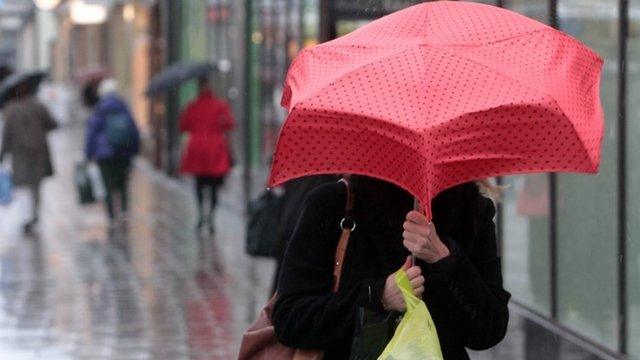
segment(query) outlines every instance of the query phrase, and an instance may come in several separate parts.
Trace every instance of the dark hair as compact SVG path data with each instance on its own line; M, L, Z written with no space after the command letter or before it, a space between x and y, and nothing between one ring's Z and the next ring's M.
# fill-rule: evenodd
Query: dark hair
M198 78L198 85L199 91L202 91L206 89L209 89L210 85L209 79L208 76L203 76Z
M1 82L6 78L13 73L13 71L11 67L5 64L1 64L0 67L0 82Z
M448 234L455 233L460 226L470 229L474 227L475 216L477 211L478 199L480 195L478 186L473 182L468 182L450 188L437 195L432 201L431 205L433 216L433 221L441 232ZM362 210L384 213L401 210L407 211L413 208L413 197L403 189L391 183L370 177L357 175L347 175L355 195L357 208L358 199L376 199L373 203L366 201L369 207Z
M91 80L86 83L83 87L81 92L82 102L87 108L91 108L96 105L99 101L100 97L98 93L98 88L101 80Z
M356 198L373 197L380 200L379 202L391 205L400 204L404 205L406 203L412 198L410 194L401 188L391 183L375 178L359 175L346 175L345 177L349 182L355 194Z

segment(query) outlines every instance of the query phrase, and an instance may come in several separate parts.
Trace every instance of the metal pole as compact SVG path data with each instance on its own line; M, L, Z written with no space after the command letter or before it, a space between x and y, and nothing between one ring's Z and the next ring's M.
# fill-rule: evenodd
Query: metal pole
M551 173L549 176L549 188L550 204L549 234L550 270L550 313L552 319L558 319L558 238L557 221L558 215L557 202L557 174ZM552 27L558 28L557 4L557 0L550 0L549 5L549 22Z
M320 32L319 37L320 42L325 42L332 39L336 37L335 30L335 20L333 8L329 0L320 0Z
M251 90L250 92L252 77L252 48L251 39L253 28L254 5L252 0L245 0L245 32L244 36L245 48L245 96L243 138L245 142L243 165L243 185L245 212L248 212L248 207L251 197L251 187L252 183L251 168L251 118Z
M618 248L618 262L619 282L618 286L619 292L618 296L619 338L619 349L620 353L625 354L627 350L627 314L626 247L627 221L626 195L627 191L626 186L626 163L627 159L626 138L626 107L627 85L626 69L627 51L628 29L628 0L619 0L619 48L618 65L619 69L618 80L618 118L619 122L618 126L619 148L618 187L618 204L619 210L618 225L619 229Z

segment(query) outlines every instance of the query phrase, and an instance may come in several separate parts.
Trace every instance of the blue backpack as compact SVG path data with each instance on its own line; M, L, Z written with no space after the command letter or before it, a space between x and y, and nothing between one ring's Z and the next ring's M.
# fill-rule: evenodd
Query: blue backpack
M0 205L5 206L10 204L12 200L12 191L13 185L11 175L9 172L0 168Z
M125 150L131 146L135 140L135 133L133 127L132 120L129 114L123 111L121 112L112 112L107 114L106 119L106 135L108 143L117 151L121 150Z

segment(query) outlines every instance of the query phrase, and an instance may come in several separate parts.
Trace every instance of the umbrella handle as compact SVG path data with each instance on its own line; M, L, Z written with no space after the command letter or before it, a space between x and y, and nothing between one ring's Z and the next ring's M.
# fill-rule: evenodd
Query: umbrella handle
M421 205L421 204L417 197L416 199L414 196L414 211L421 212L419 213L424 213L424 209ZM416 259L414 255L411 255L411 265L412 267L416 265Z
M416 211L425 214L428 220L432 222L432 216L431 211L425 211L428 210L424 208L418 199L414 197L414 211ZM411 255L411 266L415 266L416 260L414 255Z
M425 208L418 199L414 197L414 208L413 210L421 213L425 215L429 221L432 221L432 215L430 209Z

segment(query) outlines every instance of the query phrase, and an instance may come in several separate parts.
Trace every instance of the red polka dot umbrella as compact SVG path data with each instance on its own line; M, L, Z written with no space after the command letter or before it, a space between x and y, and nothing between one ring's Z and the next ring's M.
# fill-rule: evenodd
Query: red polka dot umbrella
M459 183L499 175L552 171L593 173L598 171L604 122L599 93L602 60L595 52L568 35L514 12L483 4L443 1L417 5L381 18L341 38L303 50L292 64L287 77L282 103L290 112L279 137L269 183L273 186L294 178L312 174L343 173L366 175L391 182L407 190L426 205L441 191Z

